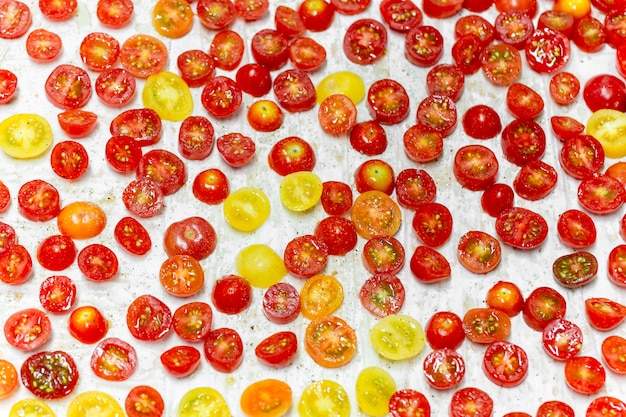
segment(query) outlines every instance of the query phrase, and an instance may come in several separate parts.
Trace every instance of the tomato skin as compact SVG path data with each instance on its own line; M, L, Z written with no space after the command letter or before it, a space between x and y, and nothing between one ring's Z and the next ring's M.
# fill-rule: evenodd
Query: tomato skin
M277 103L272 100L257 100L248 109L247 115L246 117L249 125L255 130L259 132L272 132L277 130L282 126L284 119L284 115Z
M509 316L502 311L496 309L483 307L478 307L467 310L463 317L463 329L467 338L474 343L485 344L489 344L507 339L511 331L511 321Z
M445 256L433 249L426 246L417 246L412 255L410 261L410 269L414 277L419 281L425 283L432 283L446 279L451 276L451 267Z
M314 231L314 235L318 237L327 247L329 255L341 256L346 254L352 250L356 245L358 239L354 222L346 218L337 216L329 216L319 222Z
M354 175L354 182L358 192L363 193L367 191L377 190L390 196L395 187L395 175L391 166L386 162L380 159L370 159L365 161L356 168Z
M82 107L86 105L90 98L92 93L91 81L88 73L82 68L69 64L62 64L52 70L45 83L45 89L46 95L53 105L63 109L74 109Z
M519 314L522 310L524 303L524 299L519 288L513 282L503 281L499 281L488 290L486 298L486 302L488 306L505 312L509 317L513 317Z
M465 133L476 139L489 139L494 137L500 133L502 129L501 120L499 114L491 107L487 105L477 105L467 109L462 118L462 123Z
M292 173L300 171L312 171L316 163L316 157L312 146L305 140L297 136L288 136L277 141L272 147L268 155L268 161L269 167L281 176L285 176Z
M71 266L75 259L76 259L77 251L76 247L72 239L63 235L52 235L41 241L37 248L37 261L45 268L52 271L61 271Z
M525 323L532 329L537 331L541 331L553 320L559 318L564 318L567 305L565 298L559 292L552 288L548 287L537 287L526 298L522 312L522 316Z
M68 204L62 208L57 217L57 226L61 234L73 239L86 239L98 236L105 228L107 220L104 210L94 203L89 202L77 201Z
M498 217L500 213L513 207L514 199L514 191L509 185L501 183L494 183L483 191L481 198L481 206L483 210L492 217Z
M90 366L95 375L108 381L124 381L131 377L135 371L137 366L137 354L132 345L120 339L114 337L110 337L100 341L93 351L90 362Z
M17 244L13 244L0 254L0 281L10 285L18 285L27 281L30 277L33 270L32 259L28 251L24 246Z
M378 155L384 152L387 147L387 136L384 127L379 122L372 120L357 123L350 132L350 144L354 149L363 154L370 156Z
M425 332L426 340L432 349L444 349L444 348L456 350L460 347L465 339L465 333L463 329L463 321L456 313L449 311L437 311L430 317L425 326Z
M72 311L72 312L68 320L68 328L71 335L79 341L85 344L93 344L101 340L105 336L108 331L109 326L108 322L102 313L95 306L82 306Z
M566 383L574 391L584 394L593 394L599 391L604 385L606 377L606 372L602 364L595 358L588 356L576 356L566 360L564 370Z
M626 318L626 306L607 298L596 297L594 298L589 298L585 300L585 310L586 316L593 328L602 331L608 331L613 329L620 325Z
M181 345L183 346L175 346L168 349L160 355L160 361L169 374L177 378L183 378L189 376L197 369L200 364L201 354L199 350L191 346Z
M289 411L292 401L292 390L288 383L281 380L268 378L256 381L247 386L242 393L240 399L240 407L244 414L251 417L266 415L275 416L280 416L284 415Z
M225 373L230 373L236 370L241 364L243 360L243 344L240 335L236 330L228 328L219 328L209 332L204 343L204 351L205 357L211 366L217 371Z
M262 340L255 348L255 356L264 364L272 368L283 368L289 366L293 361L297 353L298 343L296 334L290 331L282 331L273 334Z
M218 311L222 313L232 315L241 313L251 305L252 301L252 287L245 278L235 275L228 275L216 280L213 287L211 297L213 304Z
M28 308L12 313L6 320L4 324L4 334L8 343L19 350L26 352L38 349L46 343L51 335L51 322L48 316L44 311L34 308Z
M263 66L257 63L249 63L242 66L237 70L235 80L242 91L255 97L260 97L270 92L272 88L272 78L269 70Z
M588 108L593 112L602 109L613 109L622 112L626 112L626 84L622 80L611 74L600 74L592 77L584 84L583 91L583 98Z
M20 378L24 386L33 394L38 398L47 399L57 399L66 397L74 391L79 378L79 371L73 358L67 353L63 351L40 351L26 358L20 369ZM58 377L63 374L63 378Z
M197 216L193 216L174 222L166 229L164 237L164 247L165 251L168 256L181 255L186 255L191 256L200 261L206 258L212 254L216 247L217 241L217 236L214 228L205 218Z
M331 2L324 0L303 0L300 4L298 11L299 18L306 29L313 32L320 32L329 28L334 19L335 9Z

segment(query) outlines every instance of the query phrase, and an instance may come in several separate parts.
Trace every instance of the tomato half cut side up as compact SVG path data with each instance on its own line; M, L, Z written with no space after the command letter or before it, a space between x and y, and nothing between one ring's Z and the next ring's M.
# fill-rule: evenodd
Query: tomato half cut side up
M20 378L24 386L34 395L39 398L46 399L58 399L67 397L73 392L78 382L79 376L79 372L73 357L63 351L40 351L26 358L20 369ZM63 374L63 378L58 377Z
M496 219L495 226L496 232L503 242L513 247L521 249L533 249L541 245L546 239L548 232L548 224L544 217L540 214L521 207L514 207L501 213Z
M318 364L326 368L336 368L344 366L352 360L356 352L357 344L356 334L353 328L341 318L334 316L326 316L313 319L306 329L305 342L305 349L311 358Z
M608 275L611 282L620 287L626 287L626 245L622 244L613 248L609 254L608 259Z
M450 417L464 417L468 416L481 417L487 417L492 415L494 405L493 400L488 393L478 388L472 387L466 387L454 392L450 401Z

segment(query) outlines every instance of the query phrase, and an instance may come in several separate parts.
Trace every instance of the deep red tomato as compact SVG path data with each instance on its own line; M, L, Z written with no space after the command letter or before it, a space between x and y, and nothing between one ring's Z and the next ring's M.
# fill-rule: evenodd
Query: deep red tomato
M403 135L403 142L405 153L411 160L421 163L430 162L435 160L440 157L443 151L443 138L441 134L437 132L429 130L425 125L417 124L408 128Z
M306 29L297 10L294 9L285 5L280 5L275 9L274 20L276 29L288 38L294 37L303 33Z
M575 23L575 19L571 12L559 10L549 9L542 12L539 17L537 23L537 28L540 29L548 26L549 28L559 32L570 39L574 29Z
M230 373L237 369L241 364L243 360L243 344L240 335L236 330L228 328L221 328L210 331L204 343L204 351L205 357L211 366L217 371L225 373Z
M523 165L516 176L513 183L513 187L517 195L527 200L534 201L542 199L552 192L557 183L558 175L556 169L550 165L540 160L534 160Z
M567 417L575 417L574 410L567 404L563 402L554 400L544 402L540 405L537 411L537 417L548 417L552 416Z
M557 318L548 323L543 330L542 337L542 343L546 352L554 359L564 361L577 355L582 348L583 339L583 335L582 331L578 325L568 320L561 318Z
M550 120L552 129L555 135L559 140L563 142L568 139L579 135L583 133L585 129L585 126L577 120L571 117L567 116L552 116Z
M559 71L569 62L570 56L570 40L559 32L546 27L540 29L536 29L527 41L525 48L525 56L530 67L535 71L541 73L553 73Z
M573 43L581 50L588 53L598 52L603 47L607 40L607 33L602 22L589 14L579 19L575 24L571 37Z
M400 389L393 393L389 400L389 411L391 417L426 417L430 416L430 405L426 396L418 391L411 389Z
M399 312L403 305L405 300L405 289L400 279L395 275L388 273L375 273L375 275L366 280L363 284L359 292L359 299L363 307L370 313L379 318L385 317Z
M328 251L324 243L317 237L310 234L306 234L294 238L288 242L285 248L283 256L285 266L291 275L300 278L309 278L321 272L327 264L328 258Z
M472 34L479 37L483 46L489 45L495 38L495 29L492 23L483 17L477 14L468 14L470 15L463 16L458 19L455 24L455 38L458 39L468 34Z
M105 148L105 157L110 167L117 172L124 173L135 172L141 159L143 152L140 144L133 137L122 135L111 137L107 142Z
M608 396L600 396L591 401L586 411L586 417L607 417L613 415L618 415L626 413L626 403L619 399L614 397Z
M593 112L602 109L614 109L622 112L626 111L626 83L619 78L611 74L599 74L593 76L584 84L583 91L583 98L588 108Z
M450 311L437 311L428 320L424 328L426 340L429 345L432 349L442 349L446 348L455 350L461 346L465 338L462 319L455 313Z
M218 137L216 143L218 151L222 159L230 166L234 168L239 168L244 166L250 162L254 156L256 149L255 142L249 137L237 132L232 132Z
M509 85L516 81L521 76L522 62L520 53L513 46L503 43L487 45L481 55L481 67L484 74L488 81L496 85L505 86Z
M30 9L28 5L18 0L8 0L2 2L0 5L0 38L9 39L19 38L27 32L32 23L32 17Z
M182 305L175 310L172 321L172 328L179 337L185 341L190 342L198 342L203 341L211 330L213 315L212 307L208 303L197 301L193 301Z
M182 78L190 88L195 88L204 86L208 80L214 76L215 72L215 64L213 58L207 53L198 49L193 49L182 52L177 58L177 66Z
M376 190L381 191L390 196L395 187L395 174L391 165L381 159L370 159L365 161L356 168L354 175L354 181L356 188L359 193L363 193L367 191Z
M28 308L12 313L6 320L4 324L4 334L7 341L11 346L23 351L32 351L38 349L47 342L51 334L51 322L48 316L44 311L34 308Z
M561 149L559 156L559 161L561 166L567 174L577 179L581 179L598 174L604 165L605 157L604 151L600 142L592 136L583 134L565 140Z
M583 179L578 186L577 196L580 203L585 209L594 214L606 214L614 212L620 208L626 198L626 191L623 185L619 181L604 174L599 174L596 176Z
M80 271L89 279L95 281L104 281L112 278L118 273L118 261L117 257L113 251L105 245L94 243L85 247L79 252L77 261Z
M599 391L604 385L606 378L606 372L600 361L590 356L576 356L566 360L564 370L566 383L571 389L582 394L593 394Z
M550 97L558 104L564 105L571 104L577 97L580 91L580 83L578 78L573 74L564 71L562 72L558 72L551 76L549 87Z
M47 18L54 21L61 21L70 19L74 14L78 6L76 0L39 0L39 8L43 15Z
M356 122L357 116L357 108L351 99L346 95L338 93L339 94L331 94L322 101L318 109L318 120L323 130L328 133L335 136L345 134L351 131Z
M76 246L71 238L63 235L52 235L41 241L37 248L37 259L41 266L52 271L60 271L70 267L76 258L77 252Z
M135 76L123 68L109 68L99 74L95 82L95 91L100 100L107 105L113 107L121 107L127 104L135 96L136 86Z
M450 404L450 417L488 417L492 415L493 409L493 399L484 391L478 388L472 387L466 387L455 392L452 396Z
M425 126L427 130L438 132L444 138L450 135L455 129L457 121L457 112L455 102L448 96L437 96L429 95L421 101L418 106L416 118L418 124Z
M230 0L199 0L196 6L197 15L202 25L211 30L220 30L225 28L231 24L237 17L237 12L234 3Z
M205 278L203 268L199 261L193 257L188 255L171 255L161 265L159 272L159 280L163 288L167 293L176 297L189 297L199 292L203 287Z
M447 348L435 349L424 358L423 365L423 373L428 384L435 389L444 390L453 388L460 384L465 375L465 362L462 356L455 350Z
M541 125L534 121L529 119L514 119L502 130L501 143L504 156L510 162L519 166L523 166L531 161L539 160L544 154L546 147L546 135Z
M502 340L491 343L484 352L483 361L483 368L488 378L497 385L507 388L513 387L522 383L528 372L529 362L528 357L524 349L520 346L504 340Z
M372 19L360 19L353 22L347 29L343 41L343 50L347 58L352 62L359 65L370 65L381 59L386 50L388 37L386 28L379 21Z
M164 235L163 245L165 251L168 256L181 255L188 255L193 257L198 260L202 260L212 254L215 249L217 242L217 236L214 228L205 218L197 216L192 216L172 223L167 228Z
M56 106L63 109L74 109L82 107L88 102L92 94L91 81L88 73L83 69L70 64L62 64L52 70L45 83L45 89L46 95L51 102Z
M117 29L126 26L132 18L134 10L134 5L132 0L98 0L96 12L96 15L101 24L110 28Z
M524 48L534 30L534 23L531 17L525 12L518 10L505 10L507 11L502 11L495 17L494 25L496 38L502 42L510 45L519 50Z
M63 351L40 351L26 358L20 369L20 377L23 384L28 390L38 398L47 399L58 399L66 397L74 391L79 379L79 371L73 358L67 353ZM58 375L63 375L62 379Z
M445 256L430 247L424 246L417 246L412 255L410 261L410 269L414 277L419 281L425 283L432 283L446 279L451 276L451 267Z
M484 344L489 344L507 339L511 331L511 321L509 316L501 310L485 307L478 307L467 310L463 317L463 329L467 338L475 343Z
M545 241L548 231L548 226L544 217L540 214L530 210L520 207L514 207L503 212L497 217L495 226L496 232L503 242L513 247L521 249L532 249L537 247Z
M60 196L58 190L51 184L45 181L36 179L29 181L23 184L18 191L18 209L20 214L28 220L43 222L50 220L56 217L60 211Z
M548 287L537 287L526 298L522 312L522 316L525 323L532 329L538 331L542 331L553 319L562 318L565 316L567 304L565 299L559 292L552 288Z
M410 0L384 0L380 2L379 10L381 15L386 24L393 30L399 32L407 32L411 27L420 25L423 19L423 15L420 8Z
M185 183L187 179L187 174L184 162L177 156L173 153L163 149L154 149L142 155L137 168L137 176L138 180L143 180L147 179L152 181L158 185L164 195L169 195L174 193L180 189Z
M425 25L418 25L410 28L406 34L405 39L405 56L410 63L422 67L430 67L439 61L443 53L443 37L440 31L433 26Z
M524 299L518 286L512 282L506 281L499 281L488 289L486 297L486 304L490 307L503 311L510 317L514 317L520 313L523 307Z
M139 385L132 388L127 395L124 405L128 417L161 417L163 414L165 406L162 396L157 390L147 385Z
M374 120L368 120L368 121L357 123L350 132L350 143L352 148L363 154L370 156L378 155L384 152L388 145L387 136L384 127L378 122Z
M451 235L453 223L453 218L448 208L442 204L434 202L426 202L417 207L412 220L412 228L422 243L431 247L438 247L443 245Z
M457 246L457 257L462 265L470 271L477 274L485 274L494 270L500 262L501 258L501 248L500 244L496 238L483 231L468 231L461 237Z
M533 19L537 11L537 0L495 0L494 5L495 3L496 10L500 12L510 10L518 10L523 11L530 15Z
M156 111L147 108L127 109L115 117L110 124L110 132L112 136L131 136L141 146L154 145L160 141L162 133L162 122Z
M60 141L53 148L50 157L51 168L55 174L64 179L73 180L77 179L85 173L89 164L89 159L87 151L85 147L76 141Z
M370 4L372 0L330 0L337 12L347 15L354 15L365 11Z
M607 13L604 20L604 27L607 37L607 43L615 48L619 48L626 40L626 34L624 34L624 29L626 26L626 11L623 6L621 8L617 8Z
M211 297L214 306L219 312L231 315L240 313L247 309L252 304L252 288L249 282L243 277L236 275L228 275L216 280L213 287Z
M262 340L255 348L255 356L264 364L272 368L283 368L290 365L293 361L297 353L298 343L296 334L290 331L282 331L273 334Z
M557 220L557 232L562 243L571 248L576 249L582 249L591 246L596 240L596 229L594 221L589 215L582 211L575 209L570 209L562 213Z
M201 354L199 350L192 346L180 345L168 349L160 355L160 360L166 371L171 375L177 378L183 378L189 376L197 369L200 364Z
M70 334L76 339L82 343L87 344L92 344L97 342L103 338L108 332L109 325L107 320L100 310L93 306L88 305L79 307L73 310L68 320L68 329Z
M465 83L465 75L459 66L450 64L440 64L431 68L428 72L426 77L427 89L430 96L447 96L455 102L459 100L463 91Z
M192 187L192 191L195 197L204 203L212 205L219 204L224 201L229 194L229 184L227 176L220 170L216 168L210 168L199 173L195 178Z
M509 110L515 117L523 119L535 119L543 110L544 106L544 102L540 94L530 87L521 83L513 83L508 88L506 98L506 103Z
M219 32L214 36L209 49L209 55L213 60L215 67L227 71L235 70L241 62L244 52L244 42L242 37L235 31L224 29ZM255 49L256 41L253 37L252 53L256 58Z
M462 119L462 123L465 133L471 137L477 139L489 139L495 137L501 132L502 128L501 120L499 114L491 107L487 105L476 105L466 110Z
M280 31L271 29L264 29L254 34L251 41L251 52L253 57L256 62L271 71L280 69L289 61L289 44L287 39Z
M396 81L391 79L382 79L376 81L370 86L366 95L367 99L367 108L370 115L373 119L384 125L390 125L399 123L407 117L409 113L409 97L406 91L402 85Z
M608 331L613 329L620 325L626 318L626 306L607 298L595 297L593 298L585 299L585 310L586 316L590 324L596 329L602 331Z
M606 337L602 343L601 348L602 357L607 367L612 371L618 374L626 374L626 363L624 359L626 356L626 339L617 335L613 335Z
M326 60L327 53L324 46L313 39L308 37L299 37L290 43L288 48L289 54L289 59L295 68L306 71L316 71Z
M243 92L247 93L255 97L260 97L268 93L272 88L272 80L270 72L268 69L261 65L256 63L249 63L242 66L237 70L235 79L237 84Z
M334 19L335 9L331 2L326 0L303 0L300 4L298 10L299 18L306 29L313 32L320 32L329 28Z
M95 375L103 379L110 381L124 381L131 377L136 369L138 361L137 354L133 346L126 342L118 338L110 337L100 341L94 350L91 357L90 366Z
M98 117L96 113L79 109L73 109L61 112L56 116L60 127L69 137L78 139L89 135L95 128Z
M54 313L60 313L68 311L74 306L76 299L76 295L77 291L76 286L72 280L65 276L49 276L41 284L39 292L39 297L40 303L45 310Z
M289 69L278 74L275 78L273 84L273 91L280 106L290 113L301 112L312 109L316 103L316 94L315 87L307 72L297 69Z
M120 51L120 60L122 67L138 78L146 78L163 70L168 60L168 50L165 44L160 40L152 35L144 34L136 34L130 36L122 45Z
M165 336L170 332L172 325L172 316L171 311L167 305L153 295L141 295L131 302L127 310L126 317L127 326L131 334L138 340L151 341L159 340Z
M363 247L362 256L364 266L371 274L388 274L395 275L401 270L405 262L405 251L401 242L392 236L377 236L368 240Z
M608 276L612 283L621 287L626 287L626 245L622 244L613 248L609 254L608 259Z
M17 76L12 72L8 70L4 69L0 69L0 104L4 104L10 102L14 96L17 90L17 86L18 82Z
M357 235L354 223L349 219L338 216L331 216L323 219L319 222L315 228L314 233L327 247L329 255L342 256L354 249L357 243Z
M423 10L426 15L433 18L442 19L451 17L455 15L460 12L463 6L463 0L425 0L422 5Z
M203 116L188 116L181 124L179 128L178 141L178 150L181 156L190 160L202 160L208 157L211 153L213 149L214 137L214 128L209 119Z
M269 287L264 294L262 302L264 316L271 322L278 324L284 324L292 322L298 317L301 307L299 291L291 284L284 282L279 282Z
M467 34L460 36L454 43L451 51L452 57L455 63L465 75L470 75L479 71L482 67L482 58L483 52L486 46L481 42L481 38L477 35L473 33L467 33Z
M353 197L352 190L348 184L338 181L325 181L323 184L322 193L320 201L325 212L329 215L342 215L348 212L352 205L353 201Z
M53 32L43 29L37 29L29 33L26 42L26 51L29 57L35 61L40 62L49 62L55 60L60 55L62 48L62 40L60 36Z
M498 161L493 151L486 147L481 145L474 144L464 146L458 149L455 155L453 165L453 172L455 177L461 186L470 190L475 191L484 190L495 183L499 167Z
M208 81L204 86L201 97L201 101L203 106L213 117L224 118L231 116L240 108L242 101L242 91L233 80L225 76L216 76Z
M119 220L114 229L114 236L117 242L127 251L132 254L141 256L146 254L151 249L152 243L149 233L145 227L135 219L131 217L124 217Z
M246 21L254 21L262 18L269 8L269 0L235 0L234 2L237 15Z

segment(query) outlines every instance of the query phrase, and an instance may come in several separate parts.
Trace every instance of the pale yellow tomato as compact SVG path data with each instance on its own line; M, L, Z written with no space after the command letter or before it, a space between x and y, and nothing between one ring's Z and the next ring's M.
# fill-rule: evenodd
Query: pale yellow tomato
M358 75L349 71L340 71L338 72L332 73L325 77L316 87L316 99L318 104L324 101L329 96L333 94L343 94L349 97L355 105L365 97L365 85L361 77Z
M323 185L322 180L314 173L307 171L300 171L286 175L281 182L279 191L281 202L287 209L298 212L305 211L315 206L321 197Z
M425 335L422 327L418 321L412 317L404 314L392 314L382 319L375 324L370 331L370 340L375 350L382 356L391 360L401 360L410 358L415 356L421 352L425 345Z
M189 88L185 81L178 75L168 71L164 71L149 76L146 80L142 93L142 99L144 107L154 110L163 120L176 121L182 121L193 113L193 98Z
M254 244L242 249L236 257L236 269L239 275L247 279L250 284L255 287L267 288L276 283L281 281L287 273L282 257L277 254L273 249L266 245L262 244Z
M357 377L356 384L356 397L358 406L364 413L374 417L381 417L387 415L389 411L388 405L391 397L396 391L396 384L391 374L379 367L375 366L371 366L362 370Z
M11 408L8 417L56 417L56 415L52 409L44 402L38 399L24 399L15 403Z
M48 121L42 116L35 114L14 114L0 122L0 147L8 156L18 159L28 159L38 157L48 150L53 141L53 133Z
M593 113L588 120L586 128L586 134L590 135L597 139L602 145L606 156L610 158L620 158L626 155L626 115L618 110L606 109L600 109Z
M229 408L225 400L221 394L213 388L205 387L198 387L191 390L184 394L179 403L177 413L177 417L232 417Z
M300 417L349 417L351 412L349 397L346 391L339 383L329 380L320 380L313 382L306 386L300 397L297 410Z
M266 194L262 190L250 186L241 188L231 193L224 202L223 207L223 213L228 224L237 230L245 232L252 232L261 226L267 219L270 213L270 203Z
M99 391L87 391L76 396L69 404L67 410L66 417L90 417L94 416L103 417L124 417L125 413L122 407L116 399L109 394Z

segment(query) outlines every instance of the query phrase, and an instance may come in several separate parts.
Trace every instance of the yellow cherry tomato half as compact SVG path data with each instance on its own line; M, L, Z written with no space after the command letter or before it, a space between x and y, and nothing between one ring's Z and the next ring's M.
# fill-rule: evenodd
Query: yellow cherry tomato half
M411 358L419 354L423 349L425 345L425 334L423 328L417 320L407 315L401 314L392 314L378 321L370 330L370 340L375 350L382 356L391 360L401 360Z
M590 14L591 12L591 5L590 0L556 0L552 9L556 11L566 12L572 15L575 19L579 19Z
M327 97L333 94L343 94L349 97L355 105L363 99L365 95L365 85L361 77L358 75L349 71L340 71L330 74L320 81L316 88L316 99L318 104L322 103Z
M245 414L250 417L283 417L288 411L292 402L292 391L290 387L286 382L275 379L265 379L250 384L243 392L240 398L240 407Z
M184 80L178 75L168 71L164 71L149 76L146 80L142 93L142 99L144 107L154 110L163 120L176 121L182 121L193 113L193 98L190 89Z
M52 409L44 402L38 399L24 399L15 403L11 408L8 417L56 417L56 415Z
M281 201L284 206L291 211L302 212L314 207L321 198L323 186L322 180L314 173L307 171L299 171L286 175L281 182L279 192Z
M57 225L60 233L73 239L88 239L99 235L105 228L107 219L104 210L94 203L81 201L71 203L62 208L57 218Z
M331 275L317 274L307 279L304 284L300 292L301 307L301 311L304 317L311 319L322 316L332 315L343 303L344 294L343 287L337 278Z
M231 193L225 200L223 206L223 213L228 224L237 230L245 232L252 232L261 226L267 219L270 213L270 203L266 194L262 190L249 186L243 187Z
M253 244L242 249L236 256L236 269L239 275L245 278L253 287L266 288L281 281L283 277L287 274L287 270L284 264L283 258L276 253L273 249L266 245L262 244Z
M618 110L606 109L600 109L593 113L588 120L586 128L586 133L597 139L602 145L606 156L610 158L620 158L626 155L626 115Z
M53 141L53 134L49 122L42 116L35 114L14 114L0 122L0 147L8 156L18 159L28 159L38 157L48 150Z
M300 397L297 410L300 417L326 417L330 416L337 417L349 417L351 410L349 397L345 389L339 383L329 380L321 380L313 382L306 386Z
M198 387L191 390L184 394L179 403L176 417L232 417L229 408L221 393L212 388L206 387Z
M70 403L67 409L66 416L69 417L87 417L91 416L106 417L124 417L125 413L122 407L116 399L109 394L99 391L87 391L76 396Z
M391 397L396 391L396 384L392 376L388 372L381 368L376 366L371 366L362 370L357 377L356 384L356 396L358 407L366 414L375 417L382 417L387 415L389 411L388 405Z

